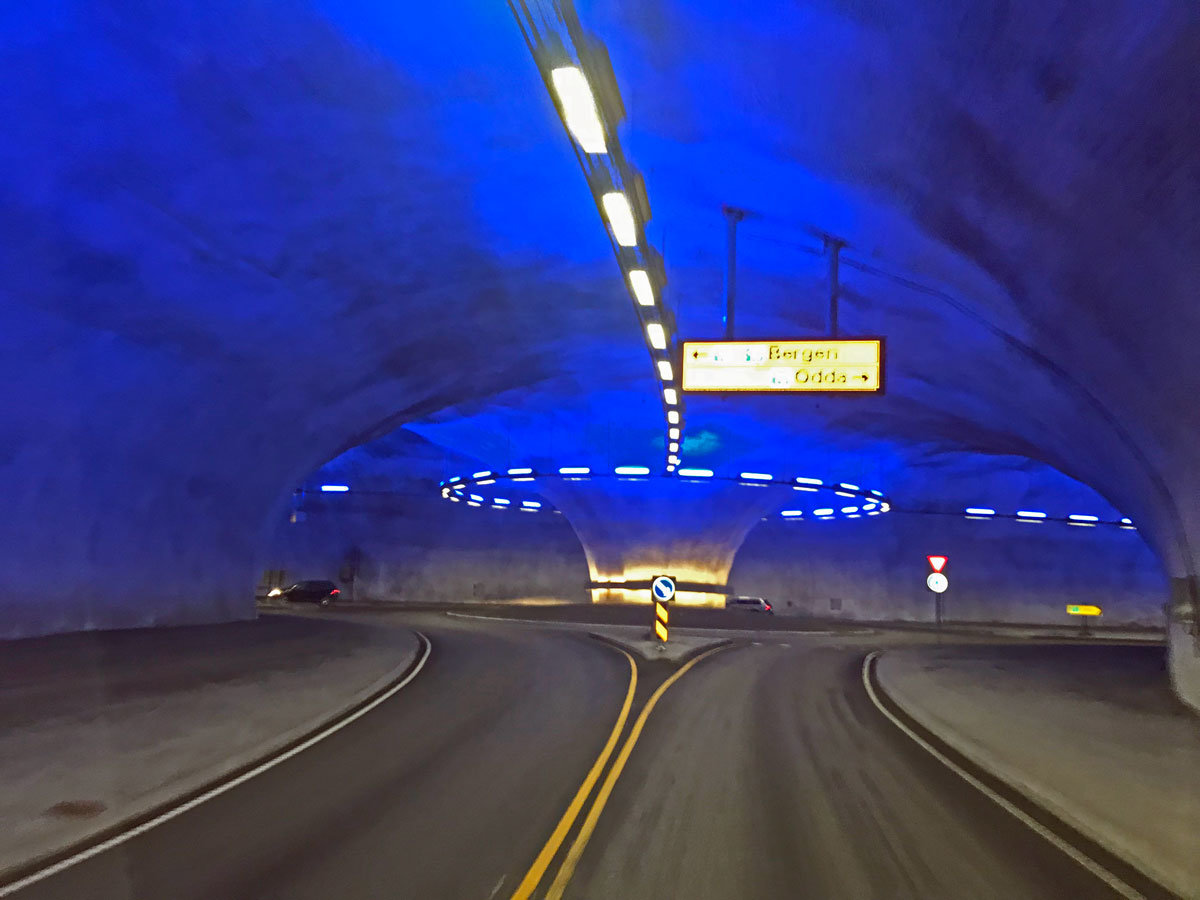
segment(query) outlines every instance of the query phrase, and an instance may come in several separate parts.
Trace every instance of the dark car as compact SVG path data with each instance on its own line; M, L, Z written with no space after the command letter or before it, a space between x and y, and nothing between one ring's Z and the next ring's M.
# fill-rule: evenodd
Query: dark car
M289 602L300 602L317 603L322 606L327 606L338 597L340 591L332 581L322 580L310 580L295 583L281 590L278 596L282 599Z

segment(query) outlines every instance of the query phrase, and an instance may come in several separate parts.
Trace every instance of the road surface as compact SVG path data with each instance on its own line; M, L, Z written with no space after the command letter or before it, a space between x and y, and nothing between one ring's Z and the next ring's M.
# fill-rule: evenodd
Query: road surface
M590 814L594 827L564 888L567 898L941 898L1099 898L1115 896L1109 888L918 748L874 707L862 686L861 663L877 636L765 635L702 659L661 692L635 743L627 739L640 711L670 670L644 664L619 744L630 749L603 805L591 794L553 852L533 896L545 896ZM434 648L425 670L396 697L316 746L176 819L18 892L21 900L60 898L479 898L512 897L609 739L630 687L630 665L619 652L575 632L423 614L386 617L428 634ZM601 771L611 778L614 753Z

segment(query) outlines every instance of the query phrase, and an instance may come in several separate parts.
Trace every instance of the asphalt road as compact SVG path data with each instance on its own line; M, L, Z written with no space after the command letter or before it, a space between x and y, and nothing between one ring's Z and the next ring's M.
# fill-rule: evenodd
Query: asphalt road
M490 898L511 896L608 739L628 687L629 665L619 653L580 634L427 615L388 617L429 633L434 650L426 669L392 700L313 748L170 822L21 892L21 899L46 898ZM565 892L568 898L937 898L1099 898L1113 896L1104 885L918 748L874 708L861 685L861 661L873 638L773 635L702 660L661 695L606 802ZM634 715L667 671L643 664ZM578 831L576 826L558 852L536 896L541 896Z

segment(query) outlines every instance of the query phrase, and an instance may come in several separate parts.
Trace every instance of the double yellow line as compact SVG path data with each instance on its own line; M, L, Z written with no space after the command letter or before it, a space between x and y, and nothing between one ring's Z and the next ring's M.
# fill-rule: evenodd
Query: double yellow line
M600 816L654 707L665 692L697 663L721 650L724 646L711 649L690 660L656 689L642 709L593 802L578 832L545 895L546 900L560 900L591 837ZM605 745L544 846L512 896L513 900L528 900L537 888L550 864L560 849L613 751L625 726L632 705L637 683L637 667L633 657L624 650L620 650L630 665L630 681L624 703Z

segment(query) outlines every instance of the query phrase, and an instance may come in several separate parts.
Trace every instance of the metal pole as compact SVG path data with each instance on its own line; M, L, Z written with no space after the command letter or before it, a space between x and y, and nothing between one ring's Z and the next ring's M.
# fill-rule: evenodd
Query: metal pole
M841 247L845 246L845 242L830 236L825 236L825 248L829 258L829 326L830 336L834 338L838 337L838 298L840 290L839 277L839 260Z
M725 339L730 340L734 339L735 319L736 272L736 231L737 225L744 217L744 211L726 205L721 208L727 220L727 243L728 251L725 293Z

